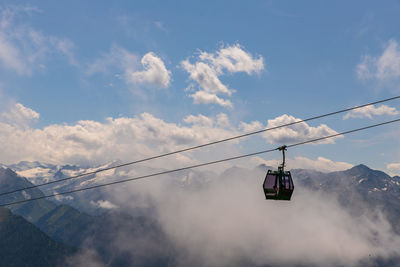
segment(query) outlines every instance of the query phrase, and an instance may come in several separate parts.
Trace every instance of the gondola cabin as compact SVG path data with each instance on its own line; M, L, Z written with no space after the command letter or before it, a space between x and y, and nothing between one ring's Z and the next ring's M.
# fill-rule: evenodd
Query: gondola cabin
M276 171L268 170L263 184L263 188L266 199L285 200L290 200L294 189L293 181L290 172L281 170Z
M286 146L282 146L282 147L277 148L282 151L283 155L283 160L282 165L278 167L278 171L267 170L268 171L264 180L263 186L264 194L266 199L283 200L290 200L294 189L294 185L290 171L284 171L285 161L285 154Z

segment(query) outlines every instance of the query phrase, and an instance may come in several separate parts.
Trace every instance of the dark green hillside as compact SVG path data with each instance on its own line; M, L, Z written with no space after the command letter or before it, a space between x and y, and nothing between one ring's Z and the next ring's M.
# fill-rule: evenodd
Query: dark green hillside
M45 214L56 208L56 204L52 202L45 199L29 202L17 205L13 205L9 207L14 214L17 214L22 216L29 221L34 223L41 217ZM19 176L13 171L9 169L0 168L0 193L12 191L18 189L29 187L34 185L25 178ZM26 190L18 192L8 195L0 196L0 204L8 203L21 200L43 196L43 194L37 187L32 189Z
M35 224L46 233L54 239L58 241L66 243L71 245L78 246L82 243L89 233L88 232L94 222L94 218L91 216L80 212L74 208L66 205L60 205L51 211L40 218Z
M3 208L0 208L0 266L55 266L63 261L66 256L74 252L72 248L66 246L51 239L42 232L36 227L21 217L13 214L7 209Z
M84 239L86 235L84 235L93 222L93 218L86 214L80 212L74 208L66 205L62 205L58 206L50 200L46 199L33 201L11 206L8 208L15 214L20 215L30 222L34 223L41 230L46 234L55 240L74 246L79 246ZM0 192L6 192L34 185L25 178L18 176L15 172L10 169L6 169L0 168ZM21 191L10 195L0 196L0 203L7 203L24 199L43 196L43 193L37 188Z

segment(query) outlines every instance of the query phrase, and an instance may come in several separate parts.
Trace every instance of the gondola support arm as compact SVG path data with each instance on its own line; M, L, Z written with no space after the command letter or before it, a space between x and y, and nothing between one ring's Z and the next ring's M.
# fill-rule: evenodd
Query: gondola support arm
M283 159L281 166L278 167L279 170L283 172L284 172L285 162L285 151L287 150L287 146L286 145L282 145L284 146L278 147L278 150L282 151Z

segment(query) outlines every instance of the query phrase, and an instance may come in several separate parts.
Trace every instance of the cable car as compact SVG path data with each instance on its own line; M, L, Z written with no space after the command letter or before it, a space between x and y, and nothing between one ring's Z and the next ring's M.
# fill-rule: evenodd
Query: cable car
M286 146L282 146L277 149L283 152L283 160L282 165L278 167L278 171L268 170L263 185L264 194L266 199L283 200L290 200L294 189L294 186L290 171L284 171L285 163L285 156Z

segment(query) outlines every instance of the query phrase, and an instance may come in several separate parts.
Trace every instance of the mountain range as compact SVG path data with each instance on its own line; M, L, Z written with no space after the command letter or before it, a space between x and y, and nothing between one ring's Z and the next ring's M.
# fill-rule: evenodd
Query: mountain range
M28 250L26 255L27 261L32 261L32 266L50 266L61 262L72 254L81 251L95 250L98 261L110 266L170 266L176 263L176 247L173 241L164 233L160 223L149 210L133 213L120 208L112 209L92 205L94 201L106 198L103 189L96 189L87 191L73 198L51 199L43 199L10 206L9 210L0 208L0 240L7 241L1 247L6 246L4 253L9 250L20 251L32 246L40 248L39 251ZM371 169L364 165L359 165L347 170L327 173L314 170L295 169L291 170L296 184L313 192L337 195L339 203L354 214L362 214L364 210L378 209L386 215L395 232L400 235L400 176L391 177L383 172ZM93 168L67 165L61 166L36 162L21 162L0 168L0 193L14 190L111 166L117 162ZM270 167L261 165L252 170L235 167L229 168L221 174L191 170L183 171L172 176L171 184L184 190L196 190L205 186L212 186L216 181L221 182L229 181L233 177L240 177L234 179L249 179L249 177L260 177ZM130 167L120 170L108 171L107 176L95 174L53 187L44 188L44 193L60 192L81 186L93 185L109 179L120 179L130 175ZM44 195L40 187L0 197L1 204L18 200L39 197ZM136 253L128 253L112 240L120 233L130 233L123 238L135 241L125 243ZM13 262L13 257L1 257L0 266L23 266L23 261ZM377 259L377 266L392 266L400 263L396 258L385 261ZM145 171L155 172L160 170L141 167ZM35 255L35 261L31 259Z
M400 217L400 177L396 176L392 177L381 171L373 170L366 166L361 164L350 169L343 171L325 173L309 170L293 170L292 172L297 181L304 186L313 190L325 192L336 195L342 206L351 209L352 214L361 214L366 210L380 210L386 215L395 231L400 235L400 225L398 224Z
M132 262L145 261L145 266L163 266L168 260L169 254L161 253L159 248L157 253L148 257L145 251L141 251L142 256L132 259L132 255L127 256L126 254L113 250L110 245L116 232L123 231L119 228L130 228L130 237L154 243L154 248L162 246L166 241L163 234L155 221L150 217L139 216L135 217L122 212L105 212L100 215L93 216L83 212L69 205L55 203L47 199L38 200L10 206L11 215L19 219L19 224L32 226L42 235L38 237L32 236L37 242L45 236L51 244L47 247L41 244L43 254L35 254L31 255L50 265L35 263L30 266L54 266L55 260L62 264L62 260L78 248L82 250L95 248L100 256L100 262L105 262L109 266L131 266ZM0 168L0 188L5 192L34 185L9 168ZM28 192L22 191L2 197L2 203L8 203L17 200L44 196L38 188L33 188ZM0 260L0 266L25 266L8 258L3 261ZM30 242L26 242L22 239L17 239L11 244L24 244L29 247ZM58 249L53 253L51 245ZM150 233L150 237L144 236L143 233ZM6 233L0 232L0 238ZM23 237L29 239L29 233ZM37 164L30 165L37 169ZM47 248L51 254L47 255Z

